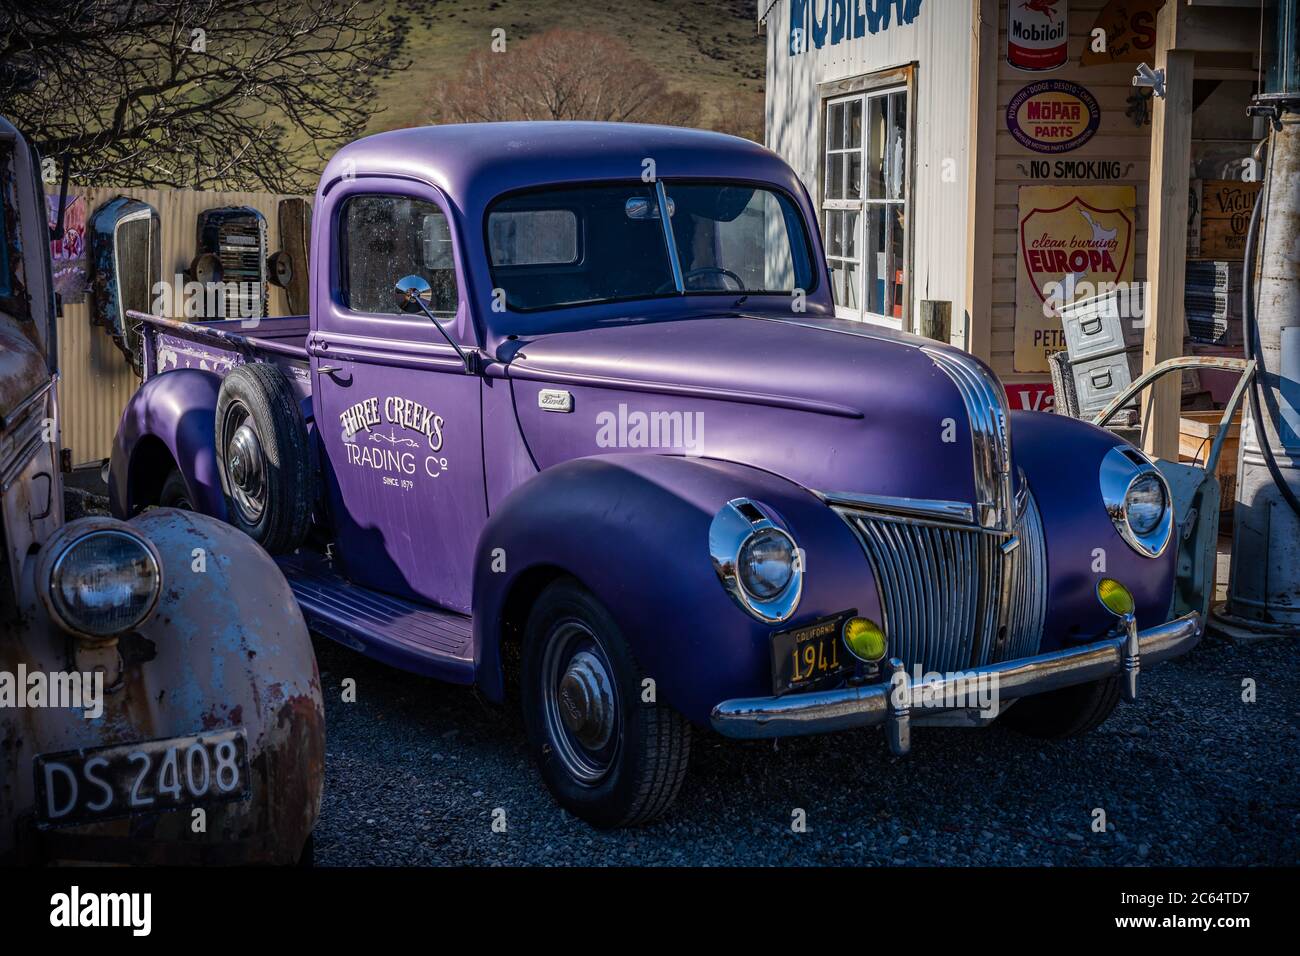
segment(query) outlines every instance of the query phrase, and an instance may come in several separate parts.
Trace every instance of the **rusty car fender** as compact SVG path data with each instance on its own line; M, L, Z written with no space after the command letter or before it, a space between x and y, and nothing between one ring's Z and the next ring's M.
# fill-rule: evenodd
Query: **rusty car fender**
M156 609L143 625L116 642L121 678L104 693L102 716L88 720L80 710L9 708L0 711L0 842L0 860L90 859L134 863L291 863L297 861L311 833L320 808L324 757L324 711L318 670L305 623L285 579L270 557L236 530L216 520L188 512L156 508L125 524L150 542L161 560L162 586ZM194 832L191 809L144 814L64 828L36 829L33 759L39 754L170 738L241 727L247 736L251 789L248 799L205 806L206 832ZM103 649L92 649L60 628L48 615L36 590L37 553L24 567L22 618L0 641L0 670L15 672L19 664L48 672L92 669ZM123 525L115 519L94 516L68 524L69 534Z

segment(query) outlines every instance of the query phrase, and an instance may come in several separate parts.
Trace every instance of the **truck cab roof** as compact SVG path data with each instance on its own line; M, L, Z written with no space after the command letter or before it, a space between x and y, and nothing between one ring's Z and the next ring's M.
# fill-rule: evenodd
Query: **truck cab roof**
M397 130L369 136L341 148L322 174L320 195L325 196L340 179L362 176L406 177L429 182L441 189L469 221L480 220L486 206L496 196L518 189L600 180L732 179L777 185L797 197L804 191L790 167L773 152L749 140L709 131L634 123L535 121L444 125Z

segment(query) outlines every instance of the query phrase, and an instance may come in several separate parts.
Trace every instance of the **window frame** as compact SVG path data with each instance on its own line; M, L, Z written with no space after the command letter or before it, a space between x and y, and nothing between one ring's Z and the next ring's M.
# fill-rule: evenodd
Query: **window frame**
M819 95L817 171L819 220L829 271L835 262L856 266L855 290L857 308L834 302L835 316L906 330L911 328L915 228L914 206L916 113L915 65L823 84ZM869 308L867 256L868 227L872 208L901 208L905 230L902 246L902 297L895 301L894 282L886 282L886 313L874 312ZM902 94L906 118L903 127L904 154L902 160L904 183L902 198L870 198L868 190L872 100L886 98L886 129L891 128L894 111L894 95ZM860 103L862 131L858 147L831 148L830 118L832 107ZM861 157L857 197L829 197L828 176L831 155L849 156L857 152ZM831 214L854 212L858 218L853 232L854 256L832 255ZM886 277L899 273L892 241L886 247ZM895 306L901 306L901 315L892 315Z
M377 189L350 193L341 197L335 219L335 237L337 256L336 286L337 290L337 305L343 312L356 316L389 320L408 320L415 324L425 320L422 314L416 315L399 311L391 312L374 312L356 307L351 303L350 292L348 221L349 207L355 200L376 199L401 200L430 205L446 219L453 263L451 270L455 284L455 308L448 310L430 309L444 329L459 317L463 297L461 272L458 265L458 253L453 222L447 209L431 197L405 192L396 192Z
M785 199L798 218L805 256L811 276L810 286L802 291L809 296L820 288L821 271L818 267L813 239L801 205L794 195L777 183L746 178L685 176L659 178L667 191L674 185L723 185L767 190ZM495 195L484 206L481 234L484 258L492 285L497 286L496 267L492 262L489 227L489 216L499 202L521 196L541 195L589 187L649 186L653 191L654 185L639 179L622 178L608 179L595 178L518 187ZM676 292L622 297L534 307L520 307L506 299L506 311L523 316L644 301L687 299L693 297L761 297L789 299L791 292L758 291L743 293L732 291L706 290L691 290L680 293ZM582 270L587 244L585 220L579 215L580 258L573 266L505 266L512 269ZM564 208L556 203L542 208Z

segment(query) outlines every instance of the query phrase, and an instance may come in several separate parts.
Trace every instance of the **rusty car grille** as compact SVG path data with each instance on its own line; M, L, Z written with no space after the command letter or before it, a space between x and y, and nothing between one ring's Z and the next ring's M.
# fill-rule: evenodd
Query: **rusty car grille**
M845 508L835 508L859 537L875 574L885 618L883 624L889 643L889 656L900 658L910 671L919 664L926 671L954 671L1030 656L1038 652L1046 611L1046 550L1041 520L1032 494L1024 493L1016 523L1017 547L1005 553L1003 547L1009 536L987 530Z

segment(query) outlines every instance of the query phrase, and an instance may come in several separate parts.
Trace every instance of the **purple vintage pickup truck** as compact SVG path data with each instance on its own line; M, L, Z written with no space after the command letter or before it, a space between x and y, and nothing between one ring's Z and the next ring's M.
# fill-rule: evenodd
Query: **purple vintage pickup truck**
M1009 413L1001 385L982 362L948 345L836 319L812 201L789 166L752 142L704 132L637 125L538 122L410 129L369 137L343 148L325 169L314 204L310 317L196 323L143 315L145 381L123 416L111 467L112 506L124 518L154 504L184 506L231 521L276 555L312 628L375 658L503 699L517 686L532 750L547 784L564 807L601 827L646 822L670 806L685 774L693 725L743 739L882 725L895 752L906 752L914 723L1006 721L1035 736L1061 736L1091 730L1137 690L1138 667L1190 650L1202 632L1199 614L1174 614L1175 524L1166 479L1139 451L1099 427L1048 413Z

